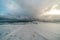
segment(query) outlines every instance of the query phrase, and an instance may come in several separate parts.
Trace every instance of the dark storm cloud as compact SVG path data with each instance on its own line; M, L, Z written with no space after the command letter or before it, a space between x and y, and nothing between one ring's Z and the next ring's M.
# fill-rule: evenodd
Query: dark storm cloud
M0 2L0 11L2 10L2 12L0 12L0 17L3 17L3 18L9 18L9 19L25 19L26 18L26 19L29 19L29 18L38 18L39 19L38 15L39 15L44 12L47 7L48 10L49 8L57 3L57 0L5 0L5 1L4 0L0 0L1 2ZM3 6L4 6L4 7ZM3 7L3 8L2 8Z

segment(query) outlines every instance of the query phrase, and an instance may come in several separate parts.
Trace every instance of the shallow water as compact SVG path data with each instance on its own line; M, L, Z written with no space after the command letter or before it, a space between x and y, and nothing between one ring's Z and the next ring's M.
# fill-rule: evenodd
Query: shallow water
M30 23L19 23L7 24L7 23L3 25L0 25L0 40L60 40L60 24L58 23L46 23L42 22L32 23L28 22Z

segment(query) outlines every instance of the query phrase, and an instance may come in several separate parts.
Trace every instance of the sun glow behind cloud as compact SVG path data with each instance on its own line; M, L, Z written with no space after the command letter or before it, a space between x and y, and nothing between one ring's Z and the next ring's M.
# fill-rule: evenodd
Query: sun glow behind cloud
M54 9L53 9L49 11L45 14L50 15L60 15L60 10Z
M43 13L39 15L38 16L39 20L44 21L46 21L55 22L60 20L60 9L58 8L58 4L53 5L50 9L48 7L47 11L43 11Z
M55 8L57 7L56 6L58 5L54 5L49 11L43 13L43 15L60 15L60 10Z

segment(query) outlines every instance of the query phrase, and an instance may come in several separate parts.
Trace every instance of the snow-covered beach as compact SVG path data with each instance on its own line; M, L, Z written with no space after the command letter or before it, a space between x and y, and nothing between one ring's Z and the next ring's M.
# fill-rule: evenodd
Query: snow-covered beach
M60 32L60 24L58 23L46 23L42 22L32 23L28 22L30 23L20 23L8 24L0 25L0 40L60 40L60 35L59 37L60 33L59 30Z

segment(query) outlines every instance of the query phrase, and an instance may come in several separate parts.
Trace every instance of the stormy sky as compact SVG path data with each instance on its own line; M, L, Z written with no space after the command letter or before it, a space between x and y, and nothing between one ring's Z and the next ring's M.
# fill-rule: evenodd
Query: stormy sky
M18 19L31 18L33 17L34 18L40 19L41 18L40 15L46 11L51 9L53 5L55 5L59 3L59 0L0 0L0 17L7 18ZM45 20L45 17L44 18Z

